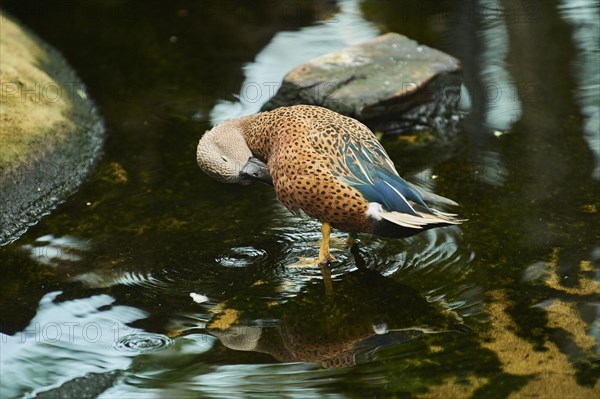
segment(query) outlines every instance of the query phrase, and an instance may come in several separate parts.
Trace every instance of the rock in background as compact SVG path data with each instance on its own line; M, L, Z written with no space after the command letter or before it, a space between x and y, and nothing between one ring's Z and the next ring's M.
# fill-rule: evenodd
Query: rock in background
M98 156L102 143L104 126L82 83L60 54L5 14L0 14L0 246L12 242L69 195L83 182Z
M418 43L404 36L394 33L387 33L364 43L319 57L292 70L285 76L282 84L276 95L263 106L263 110L270 110L278 107L299 104L310 104L319 105L358 119L375 131L392 134L412 132L432 129L442 135L452 130L458 118L456 110L460 95L462 81L460 63L456 58Z

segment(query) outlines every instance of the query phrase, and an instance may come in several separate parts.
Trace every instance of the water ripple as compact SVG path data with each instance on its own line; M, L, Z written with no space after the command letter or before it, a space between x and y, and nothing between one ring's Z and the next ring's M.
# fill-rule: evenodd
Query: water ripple
M235 247L227 249L221 256L216 259L219 264L226 267L247 267L267 257L268 255L266 251L252 246L246 246L242 247Z
M128 352L143 353L159 351L164 349L173 344L173 341L165 335L145 332L142 333L130 334L119 340L114 345L115 349L124 352Z

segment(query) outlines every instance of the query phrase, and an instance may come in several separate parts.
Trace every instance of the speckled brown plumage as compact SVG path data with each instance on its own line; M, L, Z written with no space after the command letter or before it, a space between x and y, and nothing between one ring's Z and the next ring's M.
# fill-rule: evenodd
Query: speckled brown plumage
M259 114L247 120L245 132L246 142L253 153L268 162L278 200L294 213L301 209L308 215L343 231L358 232L372 232L372 228L367 219L366 213L368 202L359 191L342 182L333 173L346 174L339 160L343 158L344 138L348 137L358 142L368 143L373 135L364 125L357 121L321 107L299 105L297 106L280 108L273 111Z
M427 229L461 223L459 219L429 207L423 199L456 205L453 201L428 192L407 182L400 177L384 149L370 130L358 121L321 107L298 104L225 122L216 126L201 138L197 152L197 163L206 173L224 182L241 183L253 178L273 184L278 200L296 215L301 211L323 223L323 236L318 263L323 264L332 259L329 253L330 226L346 232L366 232L388 237L407 237Z

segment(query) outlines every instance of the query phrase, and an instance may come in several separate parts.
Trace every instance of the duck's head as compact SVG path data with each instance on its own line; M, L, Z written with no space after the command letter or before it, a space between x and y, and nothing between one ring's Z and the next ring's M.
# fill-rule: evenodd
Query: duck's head
M197 146L197 163L204 172L216 180L227 183L236 183L247 184L254 180L270 183L271 178L266 164L253 156L251 151L246 143L242 126L236 121L226 121L214 127L203 135Z

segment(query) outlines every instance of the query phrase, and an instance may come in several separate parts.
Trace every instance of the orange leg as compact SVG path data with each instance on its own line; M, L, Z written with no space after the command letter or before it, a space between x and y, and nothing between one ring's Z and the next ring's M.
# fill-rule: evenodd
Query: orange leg
M319 264L327 264L335 259L333 257L330 253L329 244L330 239L331 227L329 223L325 222L322 225L322 237L319 254L318 261Z
M330 254L329 245L329 241L331 230L331 226L326 222L322 224L322 237L319 254L318 261L319 267L321 271L325 287L325 291L327 295L331 295L333 292L333 285L331 277L331 273L327 265L334 260L333 256Z

